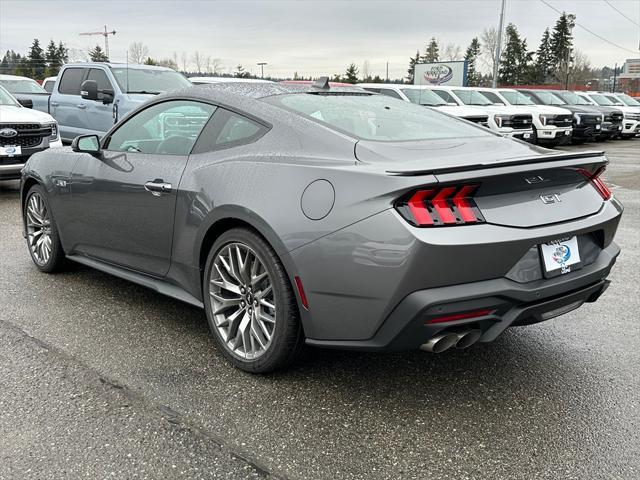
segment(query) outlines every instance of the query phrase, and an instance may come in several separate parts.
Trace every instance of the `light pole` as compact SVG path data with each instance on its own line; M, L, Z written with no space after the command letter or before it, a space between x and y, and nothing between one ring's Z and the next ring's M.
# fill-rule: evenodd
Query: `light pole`
M264 66L268 64L265 62L260 62L256 64L261 67L261 78L264 78Z
M566 66L565 64L566 71L565 90L568 90L569 76L569 68L571 53L571 46L567 44ZM569 30L569 37L568 41L571 41L572 35L572 31L575 26L575 22L576 16L573 14L567 14L567 18Z
M493 88L497 88L497 85L499 69L502 41L502 34L504 26L504 18L505 6L506 0L502 0L499 27L497 34L497 41L494 62L492 85Z

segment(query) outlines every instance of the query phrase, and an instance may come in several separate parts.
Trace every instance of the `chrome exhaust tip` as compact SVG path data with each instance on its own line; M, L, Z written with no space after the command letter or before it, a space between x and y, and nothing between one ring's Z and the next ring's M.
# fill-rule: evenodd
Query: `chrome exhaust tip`
M470 347L478 341L482 335L482 331L479 329L472 329L463 331L456 334L457 338L455 345L456 349L464 349Z
M420 346L421 350L433 353L439 353L443 352L456 345L459 340L458 336L459 335L451 332L444 332L446 333L438 334L430 338L427 342Z

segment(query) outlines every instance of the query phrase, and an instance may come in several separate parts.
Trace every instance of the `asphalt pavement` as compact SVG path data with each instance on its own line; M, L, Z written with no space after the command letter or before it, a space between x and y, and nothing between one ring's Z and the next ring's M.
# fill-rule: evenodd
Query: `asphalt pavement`
M208 332L204 313L154 292L79 265L60 275L42 275L31 263L21 232L17 183L0 183L0 478L182 478L403 479L640 479L640 294L640 139L566 148L607 150L611 163L605 175L626 207L616 239L623 251L610 277L613 283L600 300L547 323L511 329L493 343L436 355L417 352L374 354L310 349L296 367L267 376L255 376L235 370L222 357Z

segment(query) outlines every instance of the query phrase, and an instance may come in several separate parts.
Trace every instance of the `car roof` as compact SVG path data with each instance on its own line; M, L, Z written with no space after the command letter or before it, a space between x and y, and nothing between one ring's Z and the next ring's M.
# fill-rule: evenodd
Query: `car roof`
M0 74L0 80L7 80L16 79L25 80L29 80L36 81L28 77L15 75Z
M176 71L168 67L161 66L140 64L128 63L104 62L71 62L63 65L63 67L71 66L72 67L87 67L106 66L112 68L121 68L142 69L155 70Z
M186 89L191 93L196 92L205 99L209 99L218 98L222 95L229 94L256 99L277 95L291 94L313 92L318 92L319 90L311 85L303 84L287 84L271 82L262 83L244 82L224 82L220 83L195 85ZM359 94L371 93L354 85L347 87L333 87L321 92L328 95L333 93L342 94L348 93Z
M204 77L188 77L188 79L194 83L205 83L209 84L218 83L274 83L270 80L246 78L229 77L207 76Z

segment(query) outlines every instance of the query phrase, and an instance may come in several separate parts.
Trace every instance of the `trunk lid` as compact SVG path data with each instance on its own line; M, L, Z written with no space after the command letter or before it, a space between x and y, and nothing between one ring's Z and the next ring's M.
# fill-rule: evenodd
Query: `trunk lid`
M384 143L386 142L357 142L356 155L359 160L385 169L388 175L416 176L416 188L420 188L420 176L433 175L439 186L474 184L478 186L473 198L487 223L522 228L534 227L573 220L597 213L602 207L604 200L586 177L606 165L607 161L601 152L583 152L577 153L555 152L508 139L490 137L441 141Z

